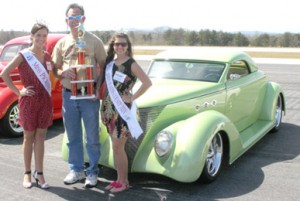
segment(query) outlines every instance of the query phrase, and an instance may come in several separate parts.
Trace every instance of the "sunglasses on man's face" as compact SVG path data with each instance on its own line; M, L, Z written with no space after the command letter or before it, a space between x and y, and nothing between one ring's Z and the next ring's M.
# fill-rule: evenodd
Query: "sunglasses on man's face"
M70 16L69 15L68 20L72 21L75 20L79 20L83 17L80 15L76 16Z
M126 44L128 43L124 42L117 43L119 42L115 43L114 42L114 46L119 46L126 47L128 45Z

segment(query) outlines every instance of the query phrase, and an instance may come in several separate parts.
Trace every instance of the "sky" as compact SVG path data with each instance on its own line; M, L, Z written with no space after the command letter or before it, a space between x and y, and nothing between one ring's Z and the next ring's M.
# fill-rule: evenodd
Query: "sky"
M30 31L32 26L36 22L42 22L47 24L51 32L62 31L67 31L67 27L65 21L65 13L67 6L71 3L78 3L84 6L86 19L84 26L86 30L93 31L97 30L102 31L107 30L124 31L134 29L152 30L159 27L182 28L186 30L192 30L199 31L205 29L228 32L242 32L246 31L272 33L282 33L287 32L296 33L300 33L300 23L299 0L197 0L106 0L53 0L49 1L39 0L9 0L1 2L0 11L0 30L11 31Z

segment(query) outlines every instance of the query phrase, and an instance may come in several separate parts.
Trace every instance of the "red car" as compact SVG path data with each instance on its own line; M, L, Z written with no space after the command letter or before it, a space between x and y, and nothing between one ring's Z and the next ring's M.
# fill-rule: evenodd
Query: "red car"
M20 136L23 134L23 129L18 123L18 118L19 112L18 105L18 98L15 93L10 90L3 81L0 76L0 134L13 137ZM6 65L10 62L19 51L30 46L30 36L24 36L13 39L9 41L3 46L0 57L0 73ZM53 114L53 119L58 119L62 117L61 110L62 106L62 102L61 91L62 87L59 80L53 76L50 71L50 77L52 85ZM65 34L49 34L45 48L45 50L51 54L55 45L59 39L65 36ZM11 73L11 77L14 82L20 90L23 86L19 78L18 68L14 68L16 69Z

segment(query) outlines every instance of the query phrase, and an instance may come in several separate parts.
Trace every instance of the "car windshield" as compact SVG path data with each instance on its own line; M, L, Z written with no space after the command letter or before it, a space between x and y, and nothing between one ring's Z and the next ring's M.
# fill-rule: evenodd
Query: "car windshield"
M12 60L18 53L21 50L28 47L30 45L26 44L18 44L14 45L6 46L3 50L1 54L0 61L1 62L8 62Z
M205 62L198 62L176 61L154 61L151 65L148 72L148 76L151 77L169 79L175 79L192 80L212 82L218 82L223 72L225 65L221 63Z

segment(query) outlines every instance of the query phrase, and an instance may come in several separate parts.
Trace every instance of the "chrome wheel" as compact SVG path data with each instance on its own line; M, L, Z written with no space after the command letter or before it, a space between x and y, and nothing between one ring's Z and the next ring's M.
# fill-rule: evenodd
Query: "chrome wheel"
M209 147L208 152L206 158L205 166L203 170L203 172L201 176L203 181L207 183L212 182L218 175L221 169L222 162L223 158L223 141L220 133L217 133L213 138Z
M222 139L219 133L213 138L213 139L209 148L206 160L206 167L209 175L214 176L216 175L220 168L223 152L223 148Z
M9 112L9 125L12 130L17 133L23 132L23 128L18 124L19 114L19 110L18 105L14 105L12 109Z
M1 129L6 136L15 137L22 136L23 134L23 128L18 124L19 114L19 110L17 101L11 105L7 111L7 112L3 118L0 123Z
M275 111L275 125L273 129L272 128L271 132L277 132L279 129L281 124L282 118L282 111L283 113L282 106L282 99L280 95L278 97L276 106Z

